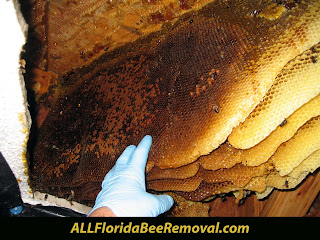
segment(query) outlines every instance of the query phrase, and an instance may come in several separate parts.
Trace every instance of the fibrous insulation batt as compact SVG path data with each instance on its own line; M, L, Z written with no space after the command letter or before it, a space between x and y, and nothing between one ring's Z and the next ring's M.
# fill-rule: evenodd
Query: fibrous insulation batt
M22 59L20 59L20 55L26 40L28 27L20 11L20 5L15 1L0 1L0 30L2 34L0 41L0 69L1 73L0 82L0 151L8 163L18 182L23 202L32 204L55 205L73 208L75 210L86 213L90 212L90 208L77 203L72 203L65 200L56 198L56 197L32 191L29 185L27 158L26 154L31 122L31 118L28 109L27 96L24 79L22 75L26 62Z
M30 190L28 184L26 156L26 149L31 121L27 107L26 92L24 82L21 71L20 58L20 53L25 42L26 38L27 26L21 14L17 13L15 7L17 1L0 1L0 30L2 34L0 48L1 55L0 58L0 72L1 70L0 84L0 150L10 166L19 182L22 198L30 198Z

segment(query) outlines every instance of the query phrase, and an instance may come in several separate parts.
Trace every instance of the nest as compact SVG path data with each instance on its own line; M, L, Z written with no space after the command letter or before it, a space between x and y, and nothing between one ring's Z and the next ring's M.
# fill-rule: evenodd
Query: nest
M320 58L320 1L306 1L284 5L263 1L249 1L216 1L203 7L199 6L172 20L161 25L161 29L155 28L139 37L132 39L130 44L117 44L89 63L84 62L81 67L67 72L64 66L54 94L49 113L41 126L33 154L33 164L30 170L33 188L63 196L72 191L76 201L92 204L99 190L102 180L126 146L139 143L144 135L149 134L153 137L153 143L149 156L146 171L147 189L159 192L170 192L193 202L211 199L218 195L233 192L240 200L248 190L254 192L261 198L267 196L273 188L283 189L294 188L310 173L319 168L320 130ZM58 40L63 37L71 42L77 41L74 32L60 30L56 32ZM60 59L51 59L53 69L68 60L61 52ZM68 51L75 47L66 41ZM81 39L78 46L84 46L85 39Z

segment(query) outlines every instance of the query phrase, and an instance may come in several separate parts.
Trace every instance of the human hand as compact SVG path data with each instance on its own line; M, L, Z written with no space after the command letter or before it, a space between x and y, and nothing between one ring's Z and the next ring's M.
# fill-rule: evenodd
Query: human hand
M106 175L102 183L102 189L96 199L95 205L89 215L99 208L108 207L115 216L127 217L132 216L139 217L154 217L170 209L174 202L171 196L165 195L155 195L146 192L145 177L145 168L152 141L151 136L147 135L142 140L136 148L134 145L127 147L118 159L115 165Z

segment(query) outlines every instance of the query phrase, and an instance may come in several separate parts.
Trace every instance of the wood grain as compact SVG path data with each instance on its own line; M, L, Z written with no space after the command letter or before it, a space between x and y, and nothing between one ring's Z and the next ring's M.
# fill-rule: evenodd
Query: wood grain
M309 176L299 187L292 191L286 191L274 190L273 192L267 200L265 205L261 212L260 216L267 217L275 216L280 217L298 217L303 216L306 214L320 190L320 172L317 172L317 174Z

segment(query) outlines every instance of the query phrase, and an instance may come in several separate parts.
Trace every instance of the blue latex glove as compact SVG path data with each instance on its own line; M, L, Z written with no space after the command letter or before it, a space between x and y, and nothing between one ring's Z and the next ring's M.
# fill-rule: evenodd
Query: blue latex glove
M98 195L94 206L89 215L95 210L101 207L108 207L116 216L123 217L135 216L136 217L154 217L170 209L174 202L171 196L165 195L155 195L146 192L145 177L145 168L149 152L152 142L151 136L147 135L142 140L136 148L134 145L127 147L118 159L115 165L106 175L102 184L102 189Z

